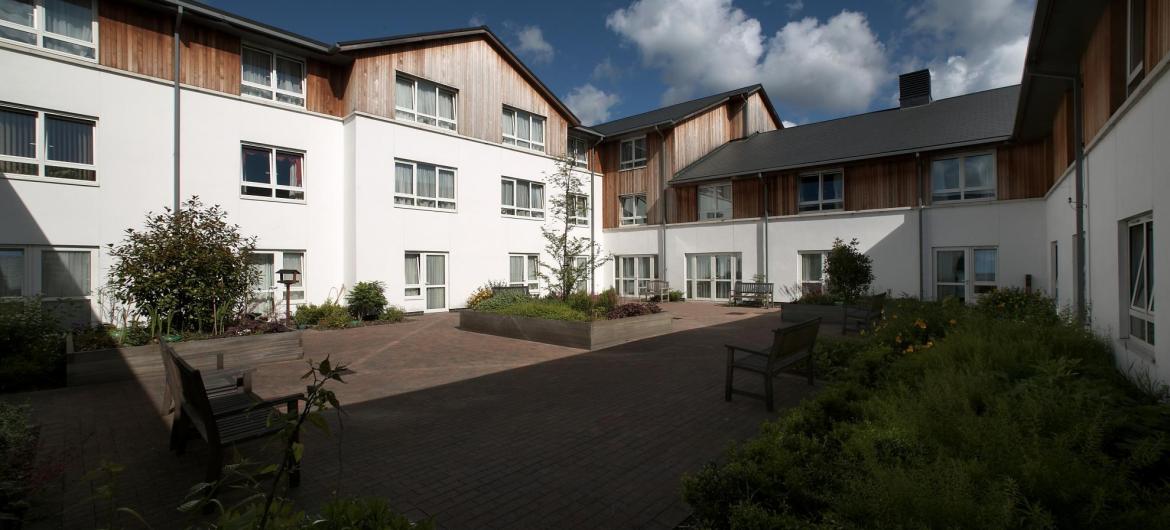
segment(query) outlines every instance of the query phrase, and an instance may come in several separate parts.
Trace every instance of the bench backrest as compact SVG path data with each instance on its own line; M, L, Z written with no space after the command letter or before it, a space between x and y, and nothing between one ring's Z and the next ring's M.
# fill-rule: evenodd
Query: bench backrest
M655 294L659 294L664 292L669 291L669 282L665 280L648 280L646 290L650 293Z
M164 407L169 407L172 402L177 410L182 399L181 392L181 383L172 356L178 357L173 348L167 341L159 337L160 353L163 365L165 378L166 390L164 397L169 398L170 403L163 403Z
M798 355L802 357L811 354L815 344L822 318L818 317L794 325L774 330L774 342L769 357L769 363L780 361Z
M493 296L504 293L513 293L525 296L530 296L529 289L527 286L502 286L491 288Z
M178 377L179 389L172 391L179 395L176 399L178 406L182 408L182 412L191 422L209 444L218 444L219 438L218 429L200 371L193 368L186 360L175 354L172 348L167 347L165 350Z
M734 290L737 294L769 294L773 292L774 283L754 282L736 282Z

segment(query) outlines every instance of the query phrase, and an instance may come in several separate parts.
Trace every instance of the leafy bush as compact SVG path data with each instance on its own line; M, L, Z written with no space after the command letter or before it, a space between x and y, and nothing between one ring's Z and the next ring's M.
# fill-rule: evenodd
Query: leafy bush
M384 283L379 281L357 282L346 296L349 313L361 320L374 320L378 318L387 304L387 300L384 293Z
M379 317L379 321L394 322L401 322L405 320L405 312L403 308L398 306L387 306Z
M619 304L619 298L615 289L611 287L603 291L599 294L595 304L596 307L600 308L599 310L602 314L606 314Z
M118 347L118 341L116 337L110 333L113 331L110 326L100 324L96 324L91 326L79 326L74 328L73 333L73 343L74 351L80 352L89 351L93 351Z
M493 312L507 307L513 305L531 300L532 299L516 292L504 291L478 303L475 309L481 311Z
M846 304L850 304L867 291L874 279L872 271L872 259L859 250L859 241L855 238L848 243L836 238L825 260L825 274L828 278L826 290L832 297Z
M683 300L683 293L678 290L671 290L669 293L668 298L670 302L678 302Z
M319 326L325 328L344 328L350 325L352 318L347 309L332 301L327 301L320 305L306 304L298 307L295 318L298 325L309 326Z
M557 299L537 299L529 298L518 295L513 296L500 294L480 304L478 310L504 315L519 316L557 320L580 321L590 321L590 316L586 313L577 310ZM506 303L502 303L500 299L511 299Z
M982 295L979 299L977 306L981 313L991 318L1028 322L1040 325L1051 325L1057 323L1060 319L1054 301L1043 294L1038 292L1027 292L1018 288L1005 288L991 291Z
M38 298L25 298L11 301L0 302L0 392L63 386L65 381L65 354L64 331L56 314Z
M492 297L493 293L492 288L497 287L505 286L506 282L500 281L490 281L475 290L467 299L467 307L474 309L482 302Z
M29 417L28 407L0 401L0 522L9 519L20 520L29 507L28 501L34 481L33 472L38 434Z
M597 296L590 296L586 291L578 291L571 294L567 297L566 302L569 306L576 310L586 314L591 314L594 306L597 305Z
M615 307L606 314L606 318L612 320L624 318L648 315L662 312L660 308L657 304L651 303L627 303Z
M291 329L282 322L274 320L260 319L245 316L235 323L225 328L224 334L230 336L236 336L253 335L269 333L277 333L291 331Z

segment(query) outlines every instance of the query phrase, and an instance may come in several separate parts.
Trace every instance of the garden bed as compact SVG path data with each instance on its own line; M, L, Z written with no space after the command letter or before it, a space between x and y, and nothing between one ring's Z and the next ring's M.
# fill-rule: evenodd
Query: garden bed
M560 320L499 314L480 311L466 310L460 312L460 328L469 331L590 350L602 348L630 341L668 333L672 330L672 318L669 313L663 312L648 315L609 320L580 321Z
M828 305L808 304L789 302L780 302L781 312L781 320L787 322L803 322L815 318L822 318L822 324L840 324L843 319L843 313L841 305Z

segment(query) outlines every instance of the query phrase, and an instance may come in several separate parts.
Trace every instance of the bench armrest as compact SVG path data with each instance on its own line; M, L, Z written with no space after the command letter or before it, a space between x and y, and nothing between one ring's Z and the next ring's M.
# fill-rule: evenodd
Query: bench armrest
M752 354L767 357L770 355L764 352L759 351L741 347L727 344L724 345L728 349L729 353L735 351L741 351Z
M300 400L305 397L301 394L291 394L282 397L258 401L227 408L218 412L215 417L220 418L248 412L268 407L275 407L279 405L289 405L298 406Z

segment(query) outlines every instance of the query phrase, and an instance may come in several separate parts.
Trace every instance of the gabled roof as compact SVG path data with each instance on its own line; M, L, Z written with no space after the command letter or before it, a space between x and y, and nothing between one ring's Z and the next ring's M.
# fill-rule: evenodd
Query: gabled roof
M725 144L677 173L671 181L675 184L772 171L846 162L854 160L987 143L1006 140L1011 137L1019 92L1019 84L935 101L924 105L902 109L896 108L757 134Z
M573 126L581 125L580 120L487 26L465 28L417 33L358 40L338 42L341 53L372 48L401 46L402 45L468 37L482 37L486 40L541 93L551 102L554 107L565 115Z
M336 45L326 43L241 16L229 12L197 1L189 0L155 0L160 3L176 7L182 7L186 13L198 15L206 19L211 20L244 30L257 33L322 54L331 54L337 51Z
M750 95L758 91L762 93L765 104L768 110L778 127L782 127L781 122L760 84L745 87L668 106L601 124L592 126L591 129L607 137L620 135L660 125L672 125L727 101L731 98Z

